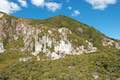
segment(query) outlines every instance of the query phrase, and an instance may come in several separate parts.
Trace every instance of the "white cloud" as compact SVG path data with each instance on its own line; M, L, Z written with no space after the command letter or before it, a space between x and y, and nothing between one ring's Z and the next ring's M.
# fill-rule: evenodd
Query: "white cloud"
M38 7L43 7L45 3L45 0L31 0L32 4Z
M47 2L44 0L31 0L32 4L38 7L40 7L44 8L45 7L49 10L53 11L54 12L59 9L61 8L61 4L54 2Z
M80 11L78 10L74 10L72 14L72 16L76 16L80 15Z
M70 6L67 7L69 8L67 9L72 10L72 7Z
M48 9L54 12L55 11L61 8L61 4L54 2L47 2L45 5Z
M10 14L21 9L16 3L8 1L9 0L0 0L0 11Z
M27 0L18 0L18 2L22 5L20 6L27 7Z
M86 2L87 2L92 5L92 6L94 9L103 10L109 6L107 5L112 5L117 3L117 0L86 0Z

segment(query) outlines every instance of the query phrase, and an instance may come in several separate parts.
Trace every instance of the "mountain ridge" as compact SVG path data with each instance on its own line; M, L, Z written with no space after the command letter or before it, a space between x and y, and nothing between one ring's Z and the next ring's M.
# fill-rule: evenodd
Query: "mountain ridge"
M119 39L116 39L112 37L108 36L107 36L102 32L101 31L96 29L97 28L92 27L92 25L90 26L89 25L84 23L85 22L81 22L71 17L65 15L61 15L51 16L48 18L41 19L31 18L24 18L20 17L12 16L3 12L0 12L1 13L7 16L10 16L18 19L22 19L28 21L26 20L30 21L28 20L33 21L31 20L38 22L36 21L40 22L38 21L44 22L45 20L50 21L50 19L51 19L55 20L53 19L57 17L59 18L66 19L64 18L68 19L72 19L71 20L85 25L88 27L91 27L93 28L104 35L105 36L111 39L115 40L120 41Z
M53 17L43 20L38 20L19 18L2 13L2 15L0 12L0 79L5 80L42 80L81 80L115 80L119 80L120 76L120 65L119 67L120 61L119 53L120 51L120 42L106 36L102 33L98 31L94 28L68 17L64 16L57 16Z
M66 41L68 37L69 38L68 43L71 39L73 41L71 42L76 44L81 43L78 45L82 45L82 43L86 45L87 44L96 45L94 46L101 47L103 43L102 44L102 39L103 41L106 37L106 39L108 42L108 44L110 40L111 41L111 45L116 46L117 42L120 42L116 40L108 37L106 36L102 33L98 31L94 28L93 27L89 27L88 25L81 23L80 22L76 20L63 15L51 17L47 19L41 20L35 20L29 19L19 18L5 14L6 13L2 13L3 15L3 19L2 18L1 16L1 20L4 20L0 22L4 24L1 24L1 26L3 29L2 28L1 32L3 31L2 37L6 35L6 39L10 39L13 38L14 33L17 33L18 35L22 34L23 35L22 38L25 34L26 36L29 30L30 32L29 38L30 36L34 38L35 39L32 35L36 35L34 36L40 35L42 36L43 35L47 35L51 36L52 37L53 35L57 37L58 39L61 35L64 39L66 36ZM54 34L54 33L52 34L50 35L48 34L52 33L53 30L56 33ZM6 25L7 27L2 27L2 26ZM43 30L42 35L41 35L41 31ZM24 35L24 31L26 32ZM63 31L64 33L64 34L62 33ZM58 36L60 36L58 38L57 35ZM76 38L76 40L73 39ZM114 44L112 43L115 42ZM7 26L11 26L9 27ZM73 31L73 35L72 33ZM32 45L34 45L33 43ZM25 43L25 40L24 41ZM77 40L79 41L76 41Z

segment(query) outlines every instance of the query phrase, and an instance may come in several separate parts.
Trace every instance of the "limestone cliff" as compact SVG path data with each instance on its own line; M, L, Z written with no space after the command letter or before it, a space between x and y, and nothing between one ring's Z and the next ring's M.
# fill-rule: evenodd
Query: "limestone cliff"
M38 20L26 19L18 18L2 13L0 13L0 53L3 53L8 50L17 50L21 52L28 52L34 56L39 60L39 55L41 54L45 54L50 59L58 59L64 57L66 56L64 55L79 55L85 53L93 53L101 50L100 46L101 47L113 47L119 49L120 49L120 43L117 41L106 37L101 33L95 30L95 29L77 21L72 19L65 16L58 16L52 17L48 19L42 20Z

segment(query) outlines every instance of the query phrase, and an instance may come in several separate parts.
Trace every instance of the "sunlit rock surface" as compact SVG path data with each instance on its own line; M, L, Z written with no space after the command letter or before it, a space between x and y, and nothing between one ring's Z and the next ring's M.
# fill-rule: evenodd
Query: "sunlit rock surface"
M114 42L113 40L106 38L104 38L103 41L103 46L112 46Z
M32 20L22 19L15 18L7 19L9 18L8 15L5 19L4 17L0 19L0 40L4 43L0 43L0 53L2 53L5 51L4 46L6 49L6 46L10 48L10 50L18 50L22 52L29 52L32 56L37 57L38 62L40 60L38 56L43 53L49 58L52 59L58 59L66 56L67 55L79 55L85 53L93 53L98 51L100 49L92 42L95 42L94 38L95 40L94 34L90 34L93 32L92 31L98 35L101 36L100 34L94 31L94 29L89 29L88 27L84 27L87 25L82 25L82 27L79 23L79 27L77 24L77 27L73 26L76 23L69 23L71 24L69 27L66 25L65 26L60 24L58 25L52 25L51 27L45 24L39 23L35 24L35 23L33 24ZM117 48L118 49L120 49L120 44L113 40L102 36L103 40L99 41L102 47L103 46L113 46ZM1 13L0 16L3 16ZM51 24L56 24L54 23L53 23ZM61 26L59 27L56 26ZM63 23L65 24L67 23ZM88 33L89 31L89 35Z
M5 51L3 43L0 43L0 53L3 53Z
M115 43L115 47L118 49L120 49L120 43Z

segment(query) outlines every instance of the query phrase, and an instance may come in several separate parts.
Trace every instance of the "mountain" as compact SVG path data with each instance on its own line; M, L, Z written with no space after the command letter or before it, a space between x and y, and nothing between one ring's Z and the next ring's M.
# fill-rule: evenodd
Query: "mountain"
M0 76L0 80L119 80L120 78L120 41L108 37L102 33L93 28L88 25L81 23L80 22L66 16L61 15L48 18L48 19L41 20L29 19L19 18L0 12L0 70L1 74Z

